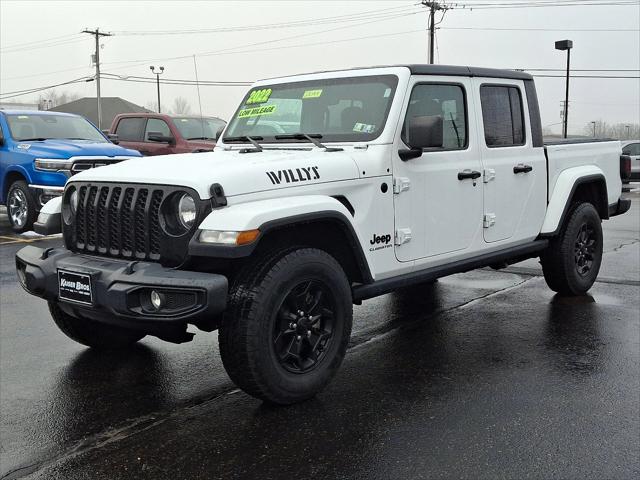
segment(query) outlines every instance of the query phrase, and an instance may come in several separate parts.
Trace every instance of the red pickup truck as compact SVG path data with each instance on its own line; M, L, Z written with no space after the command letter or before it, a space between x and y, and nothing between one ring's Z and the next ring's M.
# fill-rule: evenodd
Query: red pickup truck
M114 140L124 147L137 150L147 156L208 151L213 150L216 141L226 125L225 121L215 117L206 117L162 114L156 113L134 113L116 115L110 129L110 134L115 135Z

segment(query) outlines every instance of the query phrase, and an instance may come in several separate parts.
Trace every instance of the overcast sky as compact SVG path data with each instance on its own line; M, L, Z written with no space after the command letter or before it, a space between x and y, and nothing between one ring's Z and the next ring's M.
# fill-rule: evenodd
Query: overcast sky
M98 28L116 34L101 41L102 72L150 77L149 65L164 65L166 78L195 80L193 54L196 54L199 80L246 81L303 72L380 64L427 63L427 12L414 1L136 1L0 1L0 89L2 93L55 84L93 74L90 58L94 48L93 37L77 34L85 28ZM630 69L636 72L580 72L584 74L640 75L640 5L630 6L583 6L535 8L453 9L447 13L437 37L437 63L507 68L564 69L567 54L554 50L554 40L573 39L572 62L573 69ZM611 123L640 123L640 79L584 79L574 78L571 85L570 132L581 133L588 122L601 119ZM248 87L201 86L203 113L228 118ZM564 78L536 78L544 126L560 123L560 101L564 99ZM119 96L141 105L155 103L155 85L103 79L102 96ZM302 26L239 30L244 27L335 17L375 11L375 16L363 19ZM162 103L170 107L178 95L186 98L194 112L198 110L198 98L195 86L162 85ZM214 29L237 27L236 31L190 34L132 35L136 32ZM57 88L87 96L95 96L95 82ZM53 46L35 49L26 43L52 39ZM35 94L10 100L27 101L38 98ZM536 72L562 76L562 71ZM480 0L458 0L463 3L475 3ZM508 31L491 29L514 28Z

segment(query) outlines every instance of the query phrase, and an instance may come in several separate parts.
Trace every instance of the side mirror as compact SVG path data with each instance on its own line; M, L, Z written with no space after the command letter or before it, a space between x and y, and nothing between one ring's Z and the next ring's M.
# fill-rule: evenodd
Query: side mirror
M175 144L175 140L172 136L168 136L162 135L158 133L152 132L147 137L148 141L160 143L166 143L170 145L171 145Z
M114 144L118 145L120 142L119 143L119 138L117 134L113 134L107 133L107 138Z

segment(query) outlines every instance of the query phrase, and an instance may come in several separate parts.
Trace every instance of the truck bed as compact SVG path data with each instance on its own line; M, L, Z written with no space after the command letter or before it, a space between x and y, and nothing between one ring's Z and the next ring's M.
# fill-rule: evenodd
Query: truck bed
M544 148L547 160L548 178L548 198L551 199L561 173L569 168L594 166L601 170L606 182L608 202L610 206L617 203L621 193L620 164L621 146L619 140L597 139L563 139L545 142Z

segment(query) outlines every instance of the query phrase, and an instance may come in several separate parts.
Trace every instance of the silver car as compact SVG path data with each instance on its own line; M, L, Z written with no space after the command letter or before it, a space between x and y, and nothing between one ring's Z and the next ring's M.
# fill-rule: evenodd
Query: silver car
M622 148L622 154L626 155L631 157L631 180L637 181L640 180L640 140L630 140L621 142Z

